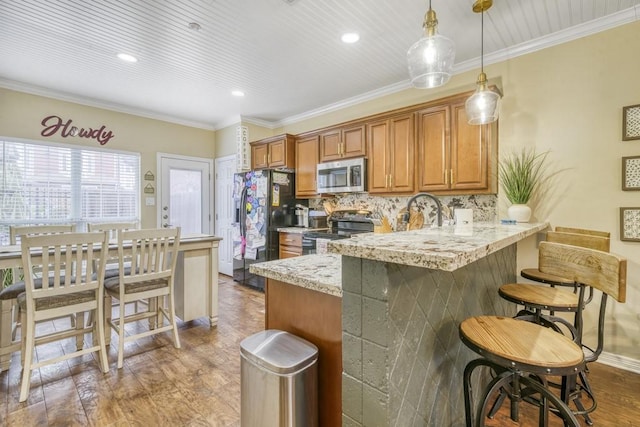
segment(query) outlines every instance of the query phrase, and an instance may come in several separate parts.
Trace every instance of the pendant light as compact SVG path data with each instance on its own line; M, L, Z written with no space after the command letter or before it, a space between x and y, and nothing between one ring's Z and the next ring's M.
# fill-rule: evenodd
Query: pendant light
M483 68L483 54L484 42L483 38L484 28L484 12L492 6L493 0L476 0L473 6L474 13L481 13L481 72L478 77L476 90L472 96L468 98L465 104L465 108L468 119L468 123L474 125L481 125L493 122L498 119L500 102L500 95L487 87L487 78Z
M431 0L429 0L429 8L425 15L423 26L425 32L424 36L411 46L407 53L408 67L412 86L419 88L431 88L443 85L450 79L455 55L455 43L450 39L437 33L437 21L435 12L431 7Z

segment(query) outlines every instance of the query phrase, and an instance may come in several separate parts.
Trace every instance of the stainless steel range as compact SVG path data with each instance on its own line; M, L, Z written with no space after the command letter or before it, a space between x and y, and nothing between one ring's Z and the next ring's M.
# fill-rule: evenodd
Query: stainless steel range
M342 210L334 211L329 217L329 221L331 228L325 231L308 231L303 234L303 254L311 254L316 253L319 245L317 243L318 239L334 240L348 238L355 234L373 232L374 226L371 217L371 212L363 210Z

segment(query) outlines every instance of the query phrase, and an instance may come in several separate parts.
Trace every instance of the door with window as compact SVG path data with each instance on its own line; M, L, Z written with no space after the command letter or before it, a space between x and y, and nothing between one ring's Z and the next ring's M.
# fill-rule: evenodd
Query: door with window
M181 236L196 234L212 234L213 226L212 210L213 210L211 182L211 175L214 163L209 159L189 157L158 153L158 170L160 175L159 184L158 227L181 227Z

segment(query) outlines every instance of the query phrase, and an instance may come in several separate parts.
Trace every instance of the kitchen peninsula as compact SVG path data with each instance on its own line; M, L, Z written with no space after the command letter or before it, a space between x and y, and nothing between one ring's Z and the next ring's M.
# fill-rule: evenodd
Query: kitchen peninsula
M500 285L516 279L516 243L548 227L547 223L509 225L477 223L470 227L446 227L385 234L365 234L329 243L330 255L313 255L253 265L251 270L268 278L266 300L266 327L281 329L269 320L274 316L283 318L293 314L299 318L289 322L280 320L279 324L292 333L304 336L306 325L323 324L342 340L332 346L341 346L342 378L330 378L333 383L341 384L342 421L332 425L359 426L392 426L425 425L452 426L464 424L464 409L462 405L462 372L467 362L476 356L465 348L458 338L458 324L467 317L482 314L512 315L516 308L498 297L497 290ZM285 308L270 296L272 286L281 297L292 291L305 291L306 300L289 301ZM329 311L320 318L303 319L317 313L314 297L324 300L330 297ZM320 385L320 402L340 392ZM321 345L319 363L335 364L335 354L324 354ZM341 320L329 326L331 314ZM312 333L304 337L316 344ZM338 376L334 367L330 376ZM338 303L341 310L335 314Z

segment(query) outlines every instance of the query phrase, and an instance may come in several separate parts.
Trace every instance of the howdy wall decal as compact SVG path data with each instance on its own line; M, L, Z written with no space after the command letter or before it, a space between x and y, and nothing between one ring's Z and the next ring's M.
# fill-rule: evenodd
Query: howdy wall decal
M107 131L104 125L99 128L79 128L73 125L71 118L65 122L60 116L51 115L43 119L41 123L44 128L41 132L42 137L50 137L59 132L63 138L74 137L79 137L97 140L101 145L105 145L109 140L115 136L111 131Z

